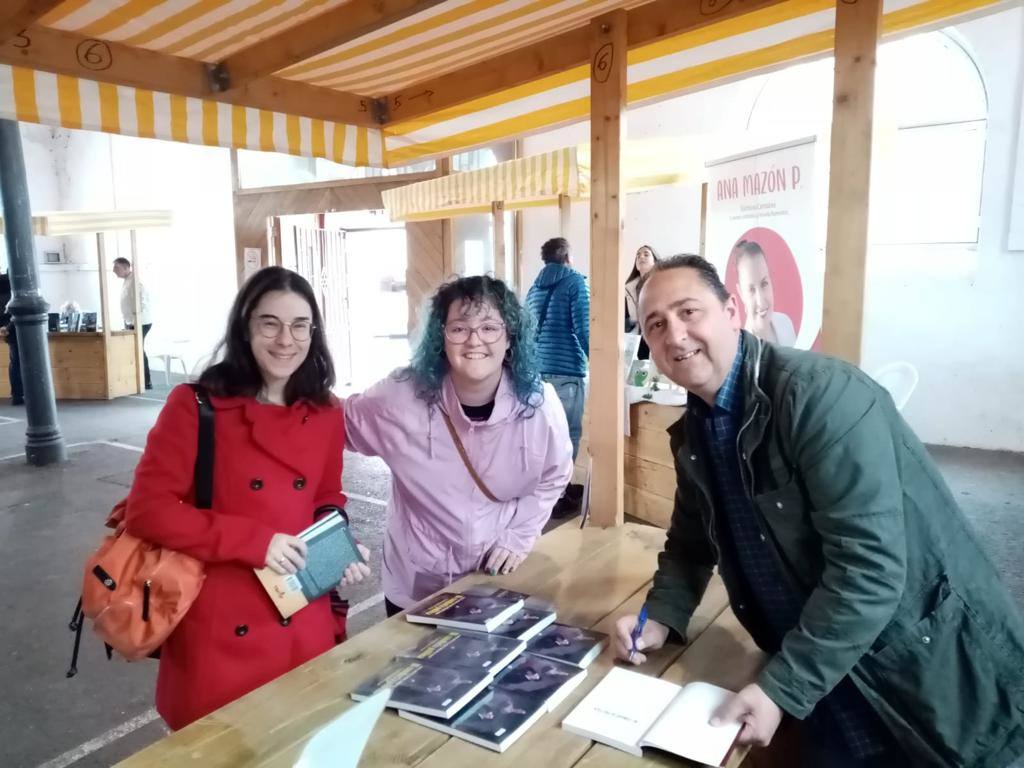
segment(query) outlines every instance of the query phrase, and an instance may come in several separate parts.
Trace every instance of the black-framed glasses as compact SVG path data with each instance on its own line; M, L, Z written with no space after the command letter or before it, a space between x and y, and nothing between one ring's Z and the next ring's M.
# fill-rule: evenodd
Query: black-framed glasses
M468 342L474 331L482 343L489 344L499 341L505 333L506 327L502 321L486 321L477 326L472 326L462 321L453 321L444 325L444 334L446 339L453 344L462 344Z
M257 333L265 339L275 339L279 337L283 329L287 327L293 340L297 342L304 342L309 340L315 326L310 320L301 319L290 322L285 322L274 316L263 316L255 318L255 325Z

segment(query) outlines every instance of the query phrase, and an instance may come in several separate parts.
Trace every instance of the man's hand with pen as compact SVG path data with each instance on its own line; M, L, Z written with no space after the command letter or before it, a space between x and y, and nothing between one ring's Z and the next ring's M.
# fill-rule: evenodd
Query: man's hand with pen
M617 620L614 638L617 657L635 665L643 664L646 660L646 656L643 651L655 650L663 646L669 634L669 628L653 619L646 619L643 611L641 616L635 615L623 616ZM640 621L642 615L645 621Z

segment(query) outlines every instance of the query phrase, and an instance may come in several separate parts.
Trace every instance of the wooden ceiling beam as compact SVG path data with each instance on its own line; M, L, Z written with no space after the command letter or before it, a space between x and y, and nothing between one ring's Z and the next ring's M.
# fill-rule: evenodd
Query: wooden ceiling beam
M358 95L276 78L259 78L239 88L224 92L214 90L208 66L201 62L110 42L92 39L50 28L30 27L18 36L0 44L0 62L12 65L157 91L362 126L379 127L374 99Z
M240 88L255 79L268 76L427 9L439 4L445 0L351 0L344 4L300 23L277 34L230 55L217 65L228 89Z
M61 4L65 0L11 0L7 0L6 7L0 10L0 43L7 42L32 25L50 11Z
M381 100L386 102L385 118L387 123L414 119L586 64L589 60L588 28L584 26L446 74L417 83L391 93ZM787 0L702 0L690 2L675 0L656 0L631 10L627 13L627 45L631 49L781 3Z

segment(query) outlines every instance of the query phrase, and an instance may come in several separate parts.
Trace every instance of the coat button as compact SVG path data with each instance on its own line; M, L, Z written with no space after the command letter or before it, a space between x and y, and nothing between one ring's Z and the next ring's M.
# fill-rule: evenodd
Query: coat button
M930 636L926 635L922 637L922 641L925 645L930 644L931 640Z
M780 501L777 501L776 503L776 507L779 509L783 509L784 504Z
M761 535L760 533L760 540L763 542L767 541L766 540L766 536L762 533Z
M257 491L261 490L263 486L263 481L259 478L255 478L250 481L250 489Z
M690 457L691 461L695 461L697 460L697 456L694 454L693 453Z
M288 618L282 618L278 621L282 627L287 627L289 626L291 622L291 617L286 617Z
M302 490L305 486L306 482L304 477L297 477L293 482L293 488L296 490Z
M248 626L244 624L239 624L241 625L236 626L235 631L236 636L241 637L245 636L249 630Z

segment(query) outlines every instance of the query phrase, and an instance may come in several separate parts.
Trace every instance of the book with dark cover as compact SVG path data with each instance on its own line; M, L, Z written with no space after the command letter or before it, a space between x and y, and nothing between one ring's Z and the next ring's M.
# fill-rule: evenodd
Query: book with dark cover
M281 575L268 568L257 569L256 573L283 618L288 618L313 600L325 594L338 585L347 567L355 562L363 562L347 523L340 513L336 511L327 515L298 535L307 543L306 567L294 574Z
M429 624L454 628L490 632L523 607L523 599L444 592L406 612L406 618L409 622Z
M553 710L586 676L586 671L569 664L524 654L497 675L492 685L451 719L424 716L405 711L399 712L400 716L498 752L503 752L543 715Z
M601 652L608 641L608 634L562 624L554 623L545 628L529 642L527 650L533 654L570 663L585 669Z
M417 646L401 654L401 657L445 667L453 668L457 667L483 670L493 674L507 666L511 662L525 649L527 643L512 638L480 633L462 633L455 631L436 630L424 638Z
M528 600L526 604L518 613L514 614L492 630L490 634L526 641L530 640L555 620L556 614L554 610L540 609L531 606Z
M450 718L493 681L493 674L484 669L448 668L405 658L398 658L378 673L365 680L350 694L354 700L367 699L382 688L392 688L388 703L389 707L445 718Z

